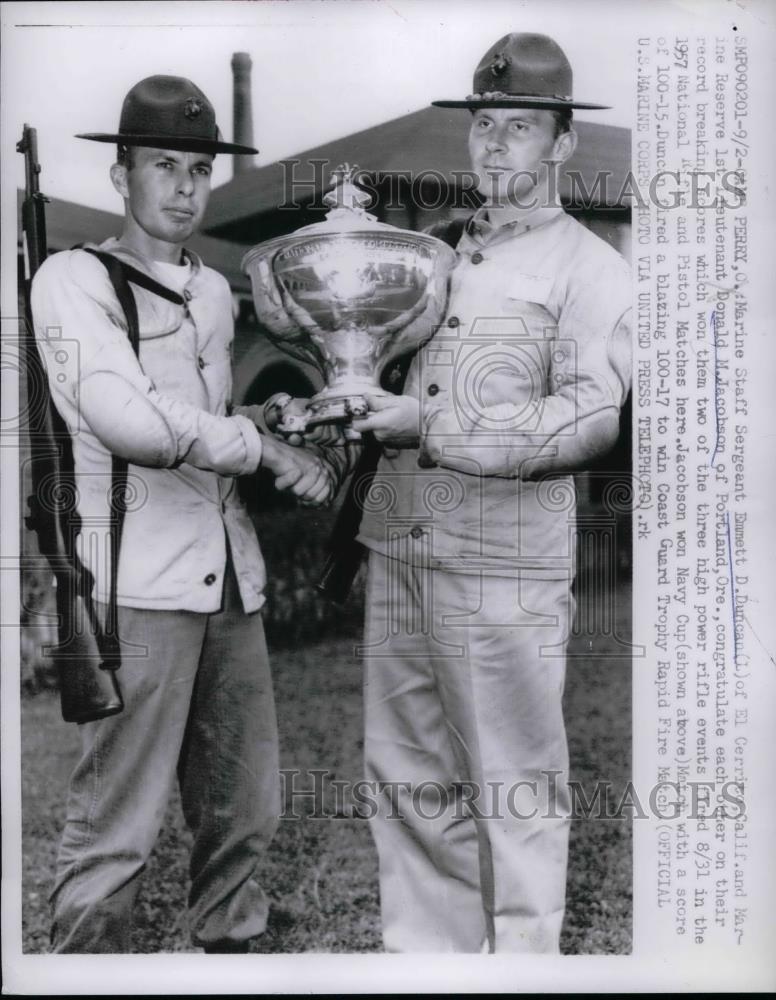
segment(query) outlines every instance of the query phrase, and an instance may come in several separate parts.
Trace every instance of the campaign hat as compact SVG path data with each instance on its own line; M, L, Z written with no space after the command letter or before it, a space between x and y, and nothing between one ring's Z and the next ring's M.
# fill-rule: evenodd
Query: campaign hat
M561 47L549 36L532 33L510 33L499 40L486 52L475 70L473 81L473 93L461 100L439 100L431 102L434 106L452 108L542 108L550 110L576 109L604 109L609 106L573 100L572 69Z
M77 134L78 138L127 146L140 146L181 151L213 153L254 154L259 151L249 146L223 141L217 125L214 108L203 92L187 78L163 75L155 75L144 79L131 88L123 102L118 132Z

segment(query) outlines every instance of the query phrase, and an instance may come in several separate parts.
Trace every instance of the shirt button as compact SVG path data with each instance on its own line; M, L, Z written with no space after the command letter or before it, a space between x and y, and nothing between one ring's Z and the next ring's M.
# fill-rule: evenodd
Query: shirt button
M457 328L460 324L460 319L456 316L450 316L447 322L448 327L453 329Z
M216 580L216 575L210 572L204 579L204 583L209 586L213 584Z
M410 533L412 537L416 539L420 538L423 534L423 530L420 526L416 526L412 528Z
M429 396L436 396L440 390L438 384L433 383L428 386L427 392Z
M204 369L205 365L204 359L200 356L199 356L197 360L198 366L200 370Z
M483 255L479 252L475 252L471 257L471 263L475 265L479 264L484 260Z

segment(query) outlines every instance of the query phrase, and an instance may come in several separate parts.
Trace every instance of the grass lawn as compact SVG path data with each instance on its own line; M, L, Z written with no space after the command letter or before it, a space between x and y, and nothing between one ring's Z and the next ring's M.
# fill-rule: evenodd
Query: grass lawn
M381 950L376 857L366 821L355 819L313 819L308 816L300 820L284 819L259 874L275 906L267 932L253 948L258 952L364 952ZM353 654L354 640L338 638L296 649L277 649L272 657L281 739L281 767L288 769L326 768L340 779L355 781L361 777L361 669ZM61 722L57 695L49 691L23 699L23 936L25 952L43 952L47 950L49 916L47 899L64 812L67 780L77 752L78 728ZM611 655L617 651L612 638L583 627L571 643L565 699L573 778L588 790L596 779L612 781L615 802L630 777L631 671L629 659ZM631 829L627 820L577 819L572 824L567 910L561 946L565 954L629 953L631 937ZM162 835L146 871L135 916L134 951L192 951L186 928L187 854L190 840L177 799L170 804ZM621 629L629 614L629 597L623 595L615 617Z

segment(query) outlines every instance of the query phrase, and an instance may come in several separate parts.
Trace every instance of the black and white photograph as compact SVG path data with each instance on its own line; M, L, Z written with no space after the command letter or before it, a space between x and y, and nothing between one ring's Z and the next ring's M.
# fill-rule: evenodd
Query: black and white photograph
M773 247L770 139L762 116L773 69L776 12L766 3L369 1L65 3L3 4L2 115L3 382L2 449L3 978L10 993L412 992L769 989L775 815L768 768L776 680L767 552L775 536L765 499L773 468L767 376L773 355L763 269Z

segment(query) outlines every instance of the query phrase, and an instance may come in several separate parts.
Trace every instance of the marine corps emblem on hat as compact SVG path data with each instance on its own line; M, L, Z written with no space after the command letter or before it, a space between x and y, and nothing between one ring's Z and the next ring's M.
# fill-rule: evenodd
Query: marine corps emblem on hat
M473 93L463 100L440 100L431 102L434 106L456 108L511 107L542 108L550 110L577 109L604 109L609 106L575 101L572 96L572 69L564 53L555 41L546 35L529 33L511 33L498 41L485 54L476 69L473 81Z
M184 151L215 153L254 154L258 152L255 148L223 141L217 126L213 107L204 93L189 80L173 76L157 75L142 80L129 91L123 103L118 133L79 133L76 137L101 142Z
M189 118L194 118L201 114L202 110L202 105L198 100L191 98L186 103L184 109L184 114Z

